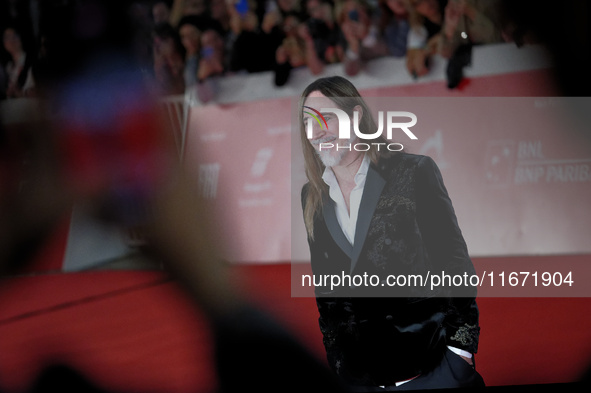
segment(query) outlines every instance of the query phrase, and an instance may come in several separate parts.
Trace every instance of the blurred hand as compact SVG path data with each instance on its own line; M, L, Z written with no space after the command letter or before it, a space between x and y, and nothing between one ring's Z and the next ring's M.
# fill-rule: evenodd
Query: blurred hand
M429 39L427 42L425 49L427 55L433 55L438 53L440 45L441 39L441 33L438 33Z
M304 23L302 23L298 25L297 30L297 35L301 38L308 43L312 41L313 41L313 37L311 35L308 26Z
M222 74L224 70L223 66L216 58L212 57L211 58L201 59L199 63L198 72L197 74L198 80L203 80L209 77L216 75Z
M465 1L455 1L451 0L447 5L444 12L445 16L444 23L444 33L447 38L451 39L457 30L460 19L464 14L465 6Z
M287 62L288 61L288 57L287 52L284 46L282 44L276 51L276 62L279 64L283 64Z
M259 23L258 22L258 18L254 12L250 11L243 17L242 22L242 29L246 31L255 31L257 28Z
M230 28L237 36L243 31L255 31L258 26L258 18L254 12L249 10L245 15L242 15L232 6L228 8L230 17L229 24L230 24Z
M328 46L324 54L324 59L327 64L335 63L342 61L339 58L339 54L336 47L334 46Z
M426 50L418 48L419 49L408 49L406 57L406 64L408 72L414 77L420 77L426 75L429 71L426 65L426 62L428 57L428 53Z
M348 49L356 53L358 53L360 45L360 40L358 37L359 28L358 27L359 23L347 20L341 25L341 30L348 44Z
M241 33L242 29L242 20L240 15L236 10L234 6L229 6L228 8L230 29L234 32L234 34L238 35Z
M164 57L168 57L173 53L175 52L174 44L172 40L170 39L165 39L155 38L154 41L154 51L159 55Z

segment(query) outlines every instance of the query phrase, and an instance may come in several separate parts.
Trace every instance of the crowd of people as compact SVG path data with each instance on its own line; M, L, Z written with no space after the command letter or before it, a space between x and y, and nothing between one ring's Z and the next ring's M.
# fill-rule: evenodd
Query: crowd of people
M428 74L431 56L438 54L451 61L473 45L511 41L521 44L514 36L515 29L502 21L499 0L143 0L131 1L127 13L131 18L134 51L146 76L160 95L182 94L185 90L196 86L202 102L214 98L216 80L224 75L273 71L275 86L287 84L292 68L307 67L314 76L322 73L326 65L336 63L343 64L343 75L357 75L368 60L385 56L404 58L408 72L416 78ZM5 3L0 22L3 38L0 77L1 98L9 98L35 95L36 68L46 54L43 20L38 17L41 2L13 1ZM94 20L84 27L91 30Z

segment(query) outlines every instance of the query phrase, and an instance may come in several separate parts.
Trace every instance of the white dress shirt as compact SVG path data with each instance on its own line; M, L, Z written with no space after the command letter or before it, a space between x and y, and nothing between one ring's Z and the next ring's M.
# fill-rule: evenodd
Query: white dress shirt
M354 241L357 218L370 161L368 156L365 154L363 160L354 178L355 186L351 192L349 199L349 213L347 210L347 206L345 202L344 197L332 168L326 167L322 177L325 182L329 187L329 195L335 203L335 210L338 222L350 244L353 245Z

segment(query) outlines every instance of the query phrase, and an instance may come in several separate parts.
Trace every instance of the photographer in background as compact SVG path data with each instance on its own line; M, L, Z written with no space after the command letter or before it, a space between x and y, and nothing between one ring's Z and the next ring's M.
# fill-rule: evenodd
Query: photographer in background
M178 26L179 33L181 42L185 50L185 61L184 74L185 88L192 86L197 82L197 74L199 59L201 32L203 21L203 17L193 16L186 16L181 19Z
M346 0L336 6L336 10L337 20L341 29L344 40L341 41L341 46L344 53L344 70L347 75L353 76L359 73L367 61L384 56L388 55L388 49L383 37L380 36L377 25L374 22L371 8L368 3L363 0Z
M495 43L502 42L499 13L499 0L450 0L445 9L445 15L440 44L439 53L446 58L450 58L460 45L468 43L473 45Z
M201 51L197 74L197 83L196 87L198 96L203 104L212 100L216 97L218 90L218 78L222 77L228 71L228 60L225 51L224 41L221 31L213 26L205 27L200 37Z
M379 3L380 14L379 27L380 32L385 38L389 51L389 55L396 57L405 57L407 50L407 43L410 26L411 14L412 9L408 0L380 0Z
M268 13L259 18L255 1L239 0L228 5L228 11L232 28L230 35L232 38L227 40L230 56L230 72L244 72L253 73L273 70L275 63L275 52L281 43L283 35L277 24L279 20L279 13ZM258 23L261 18L263 23Z
M287 82L292 69L304 66L307 66L313 75L317 75L323 71L324 64L318 56L313 36L311 35L308 24L302 22L301 17L296 13L288 13L283 20L283 33L286 35L281 44L276 51L275 86L282 86Z
M185 69L185 51L177 32L172 26L167 23L163 23L154 27L153 34L153 67L157 91L162 95L170 95L183 94L185 87L184 71Z
M312 36L318 58L327 64L337 63L342 61L344 53L339 47L338 44L341 33L340 29L334 18L334 8L331 2L327 0L306 0L306 11L309 17L306 21L310 35Z
M448 88L454 88L459 85L463 77L463 68L471 63L472 45L486 44L502 42L499 13L499 1L495 0L450 0L445 9L445 16L438 51L444 57L449 59L446 72L447 74Z
M408 35L406 61L406 65L409 72L415 79L428 73L430 60L433 55L437 54L440 37L440 33L444 17L444 10L448 0L409 0L410 6L411 17L409 18L411 25Z

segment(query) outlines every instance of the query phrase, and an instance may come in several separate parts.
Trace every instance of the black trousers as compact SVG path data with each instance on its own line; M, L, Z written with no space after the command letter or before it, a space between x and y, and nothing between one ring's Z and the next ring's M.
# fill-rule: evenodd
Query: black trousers
M359 392L372 392L403 391L441 389L485 388L484 380L479 373L474 368L458 355L447 349L440 363L433 370L397 387L396 385L381 387L354 387L352 391Z

